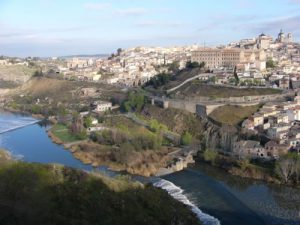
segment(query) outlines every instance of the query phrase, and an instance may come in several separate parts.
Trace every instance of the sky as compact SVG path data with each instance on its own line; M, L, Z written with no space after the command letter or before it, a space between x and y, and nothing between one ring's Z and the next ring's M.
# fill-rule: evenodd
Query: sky
M0 0L0 55L17 56L23 57L30 56L61 56L77 54L91 54L112 53L118 48L126 48L140 46L176 46L197 44L208 46L214 46L257 36L263 32L274 37L278 34L281 27L286 33L292 32L296 41L300 41L300 0L84 0Z

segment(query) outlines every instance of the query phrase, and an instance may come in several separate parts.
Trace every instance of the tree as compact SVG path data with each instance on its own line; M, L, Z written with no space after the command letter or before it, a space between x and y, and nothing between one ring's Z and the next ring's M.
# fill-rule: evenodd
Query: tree
M122 51L123 51L122 48L118 48L117 50L117 54L119 57Z
M217 77L215 76L211 77L210 76L209 81L214 84L217 82Z
M236 84L236 79L232 77L229 79L229 83L232 84Z
M235 66L234 71L235 84L238 85L240 81L238 76L237 73L237 69Z
M186 63L186 68L189 69L199 68L200 66L201 65L197 62L193 62L189 61Z
M179 70L180 66L178 61L175 61L169 65L168 69L170 72L177 73Z
M85 128L88 128L92 126L92 121L93 121L92 117L88 116L84 118L84 124Z
M41 71L37 70L36 70L33 75L33 77L43 77L43 72L40 70Z
M166 84L171 80L172 76L173 75L164 72L162 73L161 73L157 75L156 76L151 78L145 85L146 86L152 86L156 89L161 86L165 85Z
M206 64L205 62L201 62L199 66L201 67L199 68L205 68Z
M193 139L192 135L188 132L186 132L182 135L181 140L181 144L184 145L190 145L192 143Z
M295 171L297 163L297 157L296 157L292 154L288 154L279 159L276 165L276 172L279 177L286 183L287 183L291 180L292 176Z
M141 111L145 104L146 100L144 95L139 93L130 92L129 95L128 100L123 103L123 107L126 112L135 111Z
M205 161L208 162L209 162L214 165L216 161L218 154L218 152L213 150L207 149L206 149L203 155Z
M167 130L167 128L164 124L160 124L157 120L154 119L150 121L150 129L152 132L156 132L165 131Z
M86 138L87 137L87 133L85 128L84 125L83 120L79 115L75 115L74 114L72 123L70 127L70 132L74 135L79 139L82 140Z
M272 58L269 58L266 63L266 67L272 69L273 69L277 66L276 65Z

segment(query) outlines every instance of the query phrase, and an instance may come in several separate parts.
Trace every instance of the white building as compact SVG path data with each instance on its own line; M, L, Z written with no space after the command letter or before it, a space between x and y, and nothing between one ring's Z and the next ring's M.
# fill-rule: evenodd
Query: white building
M92 104L92 105L94 109L92 110L95 112L104 112L112 109L112 103L110 102L101 101L97 101Z

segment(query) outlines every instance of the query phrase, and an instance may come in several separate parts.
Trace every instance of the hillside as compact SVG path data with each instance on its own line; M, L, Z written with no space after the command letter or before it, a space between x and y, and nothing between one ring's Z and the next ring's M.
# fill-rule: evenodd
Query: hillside
M223 124L234 125L232 126L237 125L239 124L253 114L258 111L259 107L259 105L249 106L241 107L243 106L233 106L227 105L218 108L211 113L210 116L213 119Z
M68 103L77 102L82 99L96 99L109 100L112 98L121 98L125 95L121 90L115 87L98 83L93 83L72 81L55 79L51 78L41 77L33 77L21 86L11 90L9 94L11 96L15 96L24 95L36 99L43 99L48 98L53 100L56 102L63 102Z
M1 82L0 88L11 88L16 86L14 85L19 85L24 83L30 79L36 70L36 68L34 67L29 67L21 65L11 65L7 66L3 65L0 65L0 84Z
M155 188L150 185L143 185L140 183L131 181L128 177L122 177L110 178L97 173L89 173L56 165L27 164L29 163L6 161L0 153L0 223L3 225L31 225L35 224L54 225L60 224L69 225L79 224L83 225L138 225L142 224L147 225L161 225L165 224L176 225L194 225L199 224L198 219L187 207L171 198L165 191Z
M187 95L191 98L196 97L208 97L213 99L218 98L219 98L241 97L246 96L254 96L267 95L278 94L282 91L269 88L243 88L241 89L237 88L220 86L216 86L204 84L198 81L194 81L187 84L186 84L170 95L173 97L185 99Z
M155 119L159 121L161 123L165 125L172 131L179 134L182 134L187 131L189 132L196 137L200 139L203 132L203 122L195 115L186 111L182 110L169 108L165 109L158 107L150 105L147 105L143 110L142 114L144 118L151 119Z

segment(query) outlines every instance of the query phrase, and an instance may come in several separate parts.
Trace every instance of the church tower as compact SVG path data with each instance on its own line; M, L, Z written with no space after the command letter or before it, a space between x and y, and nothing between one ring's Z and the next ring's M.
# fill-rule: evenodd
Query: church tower
M277 42L281 43L285 42L285 34L284 34L282 29L281 29L279 34L278 35Z

